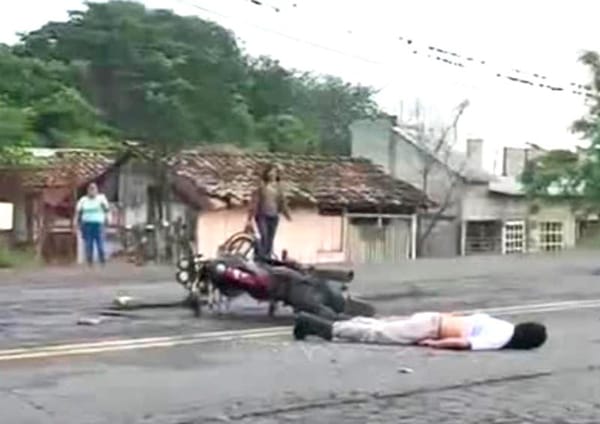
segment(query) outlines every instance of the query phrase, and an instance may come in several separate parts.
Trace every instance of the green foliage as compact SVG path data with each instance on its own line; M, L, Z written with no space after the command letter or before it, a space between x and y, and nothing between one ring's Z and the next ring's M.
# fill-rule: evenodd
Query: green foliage
M31 141L33 137L31 125L31 114L26 110L16 107L9 106L0 102L0 147L12 146L12 145Z
M34 251L27 249L12 249L5 246L4 244L0 243L0 269L13 268L19 268L30 267L36 263L36 256Z
M269 58L261 57L250 62L250 77L246 89L251 109L258 120L272 119L277 116L295 116L303 122L305 130L313 135L301 134L305 138L306 150L313 150L334 154L350 154L351 136L349 126L356 120L375 116L378 110L372 98L374 91L368 87L354 86L332 76L318 78L309 74L286 70L276 61ZM293 151L294 147L284 150ZM296 144L303 141L298 140Z
M554 193L564 196L576 196L580 195L582 189L580 175L581 165L577 154L566 150L553 150L532 161L528 162L521 179L530 195L542 197L551 195Z
M549 192L559 197L567 197L577 200L577 204L586 208L597 208L600 204L600 98L596 97L590 100L588 113L573 124L572 130L590 141L589 147L577 153L559 150L552 151L528 165L521 179L529 194L533 196L548 196ZM592 86L595 91L600 90L600 56L595 52L587 52L581 56L580 60L592 73Z
M85 11L72 12L67 22L51 22L24 36L18 46L0 48L0 91L5 97L5 123L0 120L0 140L29 140L33 145L52 146L90 146L108 138L125 138L145 142L162 154L190 145L204 143L233 143L239 146L276 151L346 154L350 152L350 123L377 112L370 88L351 85L332 77L318 77L283 68L277 61L263 57L252 59L243 54L233 34L216 24L194 17L183 17L166 10L148 10L142 4L126 1L112 1L103 3L88 3Z
M0 104L0 142L4 145L18 144L24 142L34 145L54 147L69 145L71 136L74 132L98 133L102 128L95 109L85 100L77 89L71 86L69 66L53 61L44 61L37 58L20 57L6 48L0 48L0 92L2 96Z
M318 152L318 145L315 135L305 125L302 120L293 115L269 115L262 119L257 126L257 132L258 138L264 145L268 151L275 152L283 152L303 154L309 154Z

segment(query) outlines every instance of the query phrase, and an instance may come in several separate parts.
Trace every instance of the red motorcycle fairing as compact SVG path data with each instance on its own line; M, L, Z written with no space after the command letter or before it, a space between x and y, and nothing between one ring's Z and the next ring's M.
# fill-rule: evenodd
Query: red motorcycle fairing
M230 265L225 262L216 263L214 270L216 275L213 278L214 283L224 291L232 290L245 292L255 299L261 301L266 301L270 299L270 286L271 276L265 272L253 273L238 266Z

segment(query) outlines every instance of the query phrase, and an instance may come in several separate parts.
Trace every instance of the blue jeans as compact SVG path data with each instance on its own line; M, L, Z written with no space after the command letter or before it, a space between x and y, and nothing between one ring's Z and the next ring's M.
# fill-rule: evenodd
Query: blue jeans
M260 237L257 248L259 255L266 258L270 258L272 255L274 241L279 221L279 216L257 215L255 219L258 229Z
M103 229L104 225L102 223L84 222L81 225L81 229L82 237L84 242L86 259L90 266L93 262L93 257L94 245L96 246L98 257L100 263L105 263L105 256L103 234Z

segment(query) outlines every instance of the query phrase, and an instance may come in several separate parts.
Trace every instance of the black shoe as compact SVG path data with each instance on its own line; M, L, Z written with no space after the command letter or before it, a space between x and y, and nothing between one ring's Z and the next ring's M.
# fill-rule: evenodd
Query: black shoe
M303 312L300 312L296 318L294 329L294 336L296 340L302 340L311 335L317 336L329 341L333 339L332 329L333 327L333 322L322 318L315 315Z

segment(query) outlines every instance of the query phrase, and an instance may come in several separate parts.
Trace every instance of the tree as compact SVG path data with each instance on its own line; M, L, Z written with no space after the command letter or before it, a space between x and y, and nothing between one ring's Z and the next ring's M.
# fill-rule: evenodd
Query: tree
M600 205L600 96L596 95L589 99L589 109L587 114L573 124L572 131L580 135L589 142L589 146L576 152L565 150L552 150L534 160L529 161L520 179L531 198L569 198L577 201L577 205L597 209ZM595 52L586 52L580 57L580 61L591 71L592 77L591 86L596 93L600 90L600 56Z
M218 25L196 18L182 17L166 10L148 10L141 4L123 1L114 1L107 3L89 3L86 12L71 12L69 21L62 23L50 23L24 37L23 53L28 55L69 64L77 64L80 72L78 83L85 96L103 112L107 124L119 129L123 136L156 145L161 150L175 150L180 146L191 141L219 141L232 135L227 130L229 123L238 121L239 87L244 78L244 61L233 35Z
M9 106L3 102L0 102L0 146L5 147L16 145L31 141L33 137L30 113L26 110L20 108Z
M284 152L302 154L315 154L318 150L318 146L316 137L305 125L301 120L292 115L269 115L258 123L257 130L258 140L265 146L268 151L275 152Z
M306 83L309 88L309 96L311 100L308 104L310 108L300 114L310 121L316 123L323 153L347 155L351 155L351 136L350 125L355 121L375 116L379 111L372 97L374 92L370 87L357 86L347 83L336 77L327 76L320 78L313 78L305 77Z
M420 216L418 225L419 231L417 238L417 254L422 255L425 243L444 215L456 206L458 201L457 195L459 186L464 180L464 172L467 166L467 159L455 153L457 139L453 135L462 116L469 105L469 101L465 100L459 104L455 110L451 123L440 128L431 127L427 128L419 113L420 105L417 105L417 124L403 127L416 133L415 146L419 151L419 163L417 167L419 188L435 201L436 205L431 214L426 217Z
M142 141L161 155L200 143L229 143L245 147L268 146L268 150L348 154L350 143L349 124L376 111L371 88L352 85L333 77L320 77L284 68L275 60L264 57L254 59L245 56L233 34L219 25L199 18L179 16L168 10L151 10L136 2L116 0L110 2L88 3L85 11L71 12L67 22L50 22L39 29L24 35L17 46L2 48L0 92L8 93L10 106L33 109L33 131L45 146L70 145L74 134L91 141L112 136Z
M371 88L353 85L331 76L317 77L308 73L286 70L276 61L269 58L262 57L250 62L249 81L246 92L249 100L250 108L257 120L263 120L268 117L272 120L282 116L295 117L303 122L304 132L296 132L305 139L291 142L295 147L285 147L280 143L281 148L285 151L299 151L297 146L304 144L304 150L311 151L316 149L323 153L343 155L349 155L351 140L350 125L355 121L373 116L379 111L372 97L374 92Z
M69 143L73 133L99 134L106 130L101 124L96 109L86 101L77 90L70 86L70 67L56 62L48 62L35 58L26 58L16 55L6 47L0 47L0 94L0 106L3 116L1 121L0 136L4 144L16 144L27 142L34 145L51 146L63 146Z

